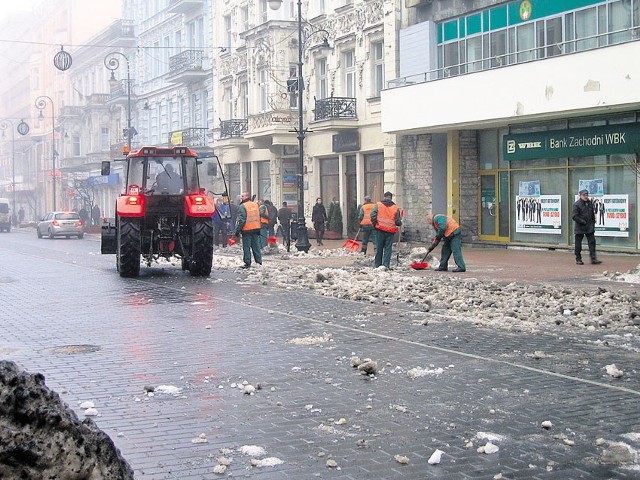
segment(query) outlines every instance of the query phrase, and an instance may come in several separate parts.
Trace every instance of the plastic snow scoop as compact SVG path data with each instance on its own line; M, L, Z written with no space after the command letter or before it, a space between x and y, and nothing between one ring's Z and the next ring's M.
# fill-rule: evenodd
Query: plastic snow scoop
M428 251L424 256L420 262L414 262L410 265L412 269L417 270L424 270L428 268L429 266L428 262L425 261L428 256L430 255L431 251Z
M275 236L271 236L267 238L267 243L269 246L273 246L276 245L277 241L276 237Z
M236 240L231 237L229 237L227 241L228 245L231 246L235 245L236 244Z
M361 245L357 240L360 230L360 228L352 241L352 239L347 239L345 243L343 244L343 248L351 252L356 253L361 250Z

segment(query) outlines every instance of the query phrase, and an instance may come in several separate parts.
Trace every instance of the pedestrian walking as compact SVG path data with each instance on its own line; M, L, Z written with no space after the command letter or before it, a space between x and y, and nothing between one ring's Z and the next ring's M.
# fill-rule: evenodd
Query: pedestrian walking
M101 216L101 212L100 207L96 204L95 204L92 209L91 214L92 222L93 226L99 226L100 224Z
M436 234L432 243L428 250L428 254L435 249L442 240L443 242L440 263L436 271L448 271L448 262L452 254L457 267L451 271L456 272L466 272L466 266L462 255L461 246L461 228L457 221L452 217L442 214L429 214L426 221L434 227Z
M24 220L25 216L25 212L22 205L18 211L18 218L19 224L22 224Z
M229 206L223 202L222 198L217 198L215 201L215 210L212 217L213 223L213 235L214 245L219 247L222 242L222 247L226 248L228 244L228 234L230 222L230 215Z
M270 200L265 200L264 202L267 208L268 217L269 221L268 228L268 236L271 237L275 236L275 226L277 223L277 209Z
M376 248L374 264L376 268L383 265L390 270L390 262L392 253L393 239L395 235L398 231L398 227L402 225L402 221L399 207L392 201L393 194L388 191L384 193L383 200L376 203L372 209L370 216L373 225L376 230L375 234L376 238L375 248Z
M325 224L328 220L327 213L325 207L322 202L322 198L318 197L314 206L312 210L312 220L316 234L316 241L318 246L323 245L323 239L325 228Z
M238 209L238 218L235 230L235 237L242 235L242 240L244 268L249 268L251 265L251 254L254 259L257 264L262 264L262 256L260 248L259 239L261 227L260 214L260 208L258 204L251 200L251 196L247 191L241 194L241 203Z
M362 242L361 253L366 255L368 244L370 240L374 246L374 253L375 251L375 244L376 238L375 231L371 219L371 213L375 205L370 196L364 196L364 203L359 208L358 216L360 229L362 232Z
M288 207L286 201L282 203L282 207L278 210L277 215L278 221L281 227L282 232L283 236L283 243L286 245L290 245L291 222L292 212Z
M87 210L83 206L78 212L80 217L83 222L84 225L87 226L89 225L90 217L90 216Z
M589 252L592 264L601 264L602 262L597 259L596 250L595 227L595 215L593 202L589 198L589 194L588 190L584 189L579 191L579 199L574 203L573 207L572 218L574 222L574 228L575 242L574 251L577 265L584 265L581 254L582 250L582 241L586 235Z

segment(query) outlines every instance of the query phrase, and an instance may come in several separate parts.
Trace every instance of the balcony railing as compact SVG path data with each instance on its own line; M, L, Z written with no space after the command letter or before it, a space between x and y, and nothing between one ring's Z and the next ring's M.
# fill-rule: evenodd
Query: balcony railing
M230 120L220 120L220 139L239 137L243 137L248 129L248 119L232 119Z
M640 37L640 27L637 26L609 32L581 37L567 41L541 45L537 47L529 48L459 63L444 66L425 72L397 78L387 82L388 89L429 82L456 76L463 75L546 59L569 54L596 49L601 47L635 41Z
M203 50L187 50L171 57L170 56L169 74L174 75L182 73L186 71L203 70Z
M348 97L330 97L323 99L315 99L314 119L317 121L331 119L357 119L356 103L356 99Z
M207 134L209 130L208 128L196 128L194 127L178 131L169 132L169 138L168 143L171 145L184 145L190 147L200 147L207 146Z

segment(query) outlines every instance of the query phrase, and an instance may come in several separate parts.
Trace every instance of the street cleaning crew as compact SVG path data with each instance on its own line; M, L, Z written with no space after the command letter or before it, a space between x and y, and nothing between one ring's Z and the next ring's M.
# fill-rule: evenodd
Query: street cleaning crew
M258 204L251 200L251 195L247 192L241 193L241 203L239 206L237 223L235 229L235 237L242 235L242 240L244 268L249 268L251 264L251 256L252 252L256 263L262 265L262 256L259 241L261 227L260 212L260 208Z
M402 220L399 207L392 201L393 194L388 191L384 193L383 200L376 203L371 212L370 217L376 231L376 250L374 264L376 268L382 265L389 269L392 251L393 241L394 236L399 231L398 227L402 225Z
M457 221L452 217L442 214L429 214L426 221L434 227L436 234L432 243L428 250L428 254L436 248L442 239L443 241L440 264L436 271L448 271L448 262L452 253L457 267L451 271L456 272L465 272L466 268L462 254L461 247L461 228Z

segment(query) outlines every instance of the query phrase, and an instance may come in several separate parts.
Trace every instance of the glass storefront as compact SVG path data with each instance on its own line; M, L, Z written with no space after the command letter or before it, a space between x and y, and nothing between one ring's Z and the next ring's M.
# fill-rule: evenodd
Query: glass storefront
M622 116L574 120L496 130L479 131L480 184L479 189L479 239L533 245L567 247L574 244L572 209L579 190L587 188L593 201L596 215L596 235L599 246L613 249L638 250L638 215L637 198L639 162L636 151L640 145L640 126L638 114Z

